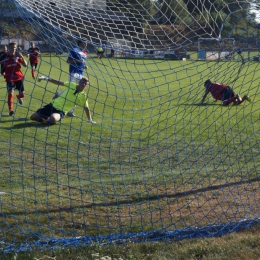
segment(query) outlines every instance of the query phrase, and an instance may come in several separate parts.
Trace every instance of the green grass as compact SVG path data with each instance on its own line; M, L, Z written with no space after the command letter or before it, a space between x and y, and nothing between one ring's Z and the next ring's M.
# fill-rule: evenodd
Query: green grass
M135 232L166 229L172 230L195 225L206 225L213 222L225 222L257 217L258 211L255 203L259 198L259 188L256 181L248 182L258 176L258 167L259 103L257 97L259 90L259 63L248 62L242 66L240 62L223 62L173 61L89 59L87 74L90 80L88 95L90 108L97 125L89 125L81 107L76 107L77 118L64 118L60 124L50 127L33 122L29 120L30 115L43 105L49 103L55 92L64 88L43 81L39 83L31 79L29 68L24 70L26 77L24 106L15 103L15 118L9 117L4 79L0 77L2 106L0 111L1 117L0 157L1 161L0 191L8 193L1 196L1 211L4 215L0 227L4 232L3 237L7 243L37 240L37 236L64 237L106 235L112 233ZM240 95L250 94L253 103L245 102L239 106L224 107L208 98L203 106L199 106L204 91L203 82L208 78L229 84ZM39 64L38 74L66 81L68 68L66 57L44 56Z

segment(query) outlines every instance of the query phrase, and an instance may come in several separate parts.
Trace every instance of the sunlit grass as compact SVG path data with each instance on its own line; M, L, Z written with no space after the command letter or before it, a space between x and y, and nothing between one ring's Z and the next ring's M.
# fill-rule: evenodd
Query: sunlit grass
M248 62L241 68L240 62L231 62L161 61L95 59L90 58L88 62L89 68L86 73L90 80L88 95L90 108L97 125L89 125L81 107L76 108L76 118L67 117L55 126L40 125L29 120L30 115L40 107L50 102L55 92L64 89L50 83L33 81L30 75L30 67L24 70L26 76L24 105L15 104L15 118L9 117L4 79L0 79L1 88L0 99L2 100L0 150L1 165L0 190L7 193L1 197L2 212L4 216L1 227L5 232L4 237L6 241L16 241L35 240L43 234L52 237L67 237L101 235L167 229L172 230L191 225L206 225L213 222L228 222L257 216L255 201L259 199L259 189L256 184L247 181L258 177L258 167L259 103L257 97L259 90L259 63ZM253 102L245 102L241 105L225 107L209 98L204 106L199 106L204 91L203 82L208 78L228 84L240 95L249 94ZM44 56L39 64L38 75L46 75L64 81L68 79L66 57ZM243 211L236 214L235 200L242 205Z

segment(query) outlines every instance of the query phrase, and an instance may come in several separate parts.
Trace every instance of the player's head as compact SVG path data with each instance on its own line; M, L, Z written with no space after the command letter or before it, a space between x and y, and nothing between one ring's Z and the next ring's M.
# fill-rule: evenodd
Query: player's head
M86 77L82 77L79 81L77 88L78 91L80 92L84 90L89 84L89 79Z
M207 88L211 85L211 81L209 79L207 80L206 80L204 84L205 88Z
M35 48L35 43L33 42L30 43L31 48Z
M15 42L11 42L9 45L9 54L11 55L15 55L17 48L17 43Z
M87 46L87 41L83 39L79 39L77 42L78 46L83 49L85 49Z

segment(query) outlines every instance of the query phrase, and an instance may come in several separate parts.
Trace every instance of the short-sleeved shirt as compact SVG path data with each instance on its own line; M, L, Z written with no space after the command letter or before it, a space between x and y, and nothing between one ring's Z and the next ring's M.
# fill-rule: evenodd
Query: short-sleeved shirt
M5 75L6 82L14 82L19 81L24 79L24 75L21 70L21 65L19 64L24 64L24 60L21 58L9 55L8 54L6 58L2 63L4 67Z
M80 64L75 62L75 63L70 64L69 68L69 72L72 73L77 73L81 75L85 74L84 73L85 64L87 57L87 52L82 50L81 49L77 47L78 48L74 48L70 51L69 58L71 58L73 60L80 60L84 61Z
M209 91L212 95L214 99L215 98L217 100L222 100L222 93L226 88L227 86L223 84L219 83L211 83L209 87L207 88L206 92L209 93Z
M69 111L70 111L73 106L76 105L86 108L88 105L87 95L85 91L79 92L78 91L75 95L76 88L78 84L77 84L73 82L64 82L64 86L68 87L68 89L64 91L63 92L61 95L52 101L53 106L57 109L64 112L65 114Z
M31 62L36 63L38 63L38 59L39 53L40 52L39 48L35 47L36 48L30 48L28 49L28 53L30 56L29 58Z
M97 50L97 52L102 53L104 53L104 49L102 47L98 47Z

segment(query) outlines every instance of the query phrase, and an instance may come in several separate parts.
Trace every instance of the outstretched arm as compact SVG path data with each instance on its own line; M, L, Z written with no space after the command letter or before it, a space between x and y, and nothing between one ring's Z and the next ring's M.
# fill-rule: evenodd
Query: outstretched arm
M64 85L64 82L59 81L54 79L49 78L51 77L44 76L40 76L38 79L39 83L41 80L45 80L57 85Z

